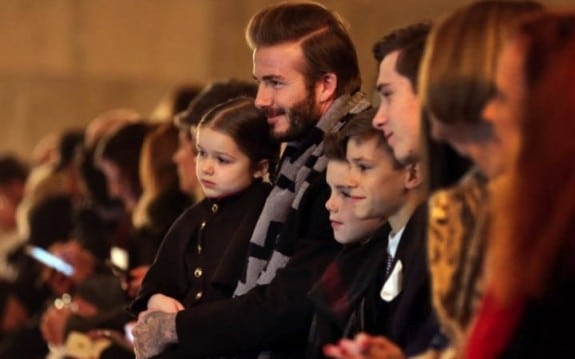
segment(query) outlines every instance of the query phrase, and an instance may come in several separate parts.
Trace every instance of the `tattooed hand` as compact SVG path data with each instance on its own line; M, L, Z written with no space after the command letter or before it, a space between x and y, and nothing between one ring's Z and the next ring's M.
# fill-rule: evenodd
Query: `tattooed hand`
M140 312L137 323L132 331L134 339L134 349L137 359L143 359L152 357L162 352L170 344L177 342L177 338L175 318L176 313L167 313L160 311L148 311Z

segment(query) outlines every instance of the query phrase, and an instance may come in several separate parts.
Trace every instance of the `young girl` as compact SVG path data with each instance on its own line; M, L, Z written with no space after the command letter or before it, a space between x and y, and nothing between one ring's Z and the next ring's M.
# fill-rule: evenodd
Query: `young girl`
M168 232L158 252L155 260L144 280L141 291L131 306L131 311L136 314L147 309L161 310L167 312L173 312L205 302L230 297L241 275L251 234L271 186L263 180L279 155L279 145L273 142L269 135L270 131L265 116L255 107L253 98L238 98L216 106L205 115L198 126L196 135L197 153L196 173L206 198L183 213Z

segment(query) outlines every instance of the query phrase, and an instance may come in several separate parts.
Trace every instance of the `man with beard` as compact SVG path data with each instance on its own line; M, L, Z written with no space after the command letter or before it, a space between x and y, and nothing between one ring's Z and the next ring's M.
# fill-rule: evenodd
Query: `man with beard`
M253 51L253 75L259 86L255 105L266 113L273 136L286 145L275 178L274 187L267 199L252 235L243 278L237 286L234 298L210 303L177 312L147 311L141 312L134 331L136 356L144 359L160 353L166 357L255 356L264 352L271 357L303 357L313 308L306 293L341 247L334 240L325 203L329 196L329 188L325 182L326 159L323 153L323 138L325 133L337 131L355 114L371 107L360 91L361 82L355 49L345 28L338 16L317 3L288 3L268 7L254 16L247 27L246 38Z

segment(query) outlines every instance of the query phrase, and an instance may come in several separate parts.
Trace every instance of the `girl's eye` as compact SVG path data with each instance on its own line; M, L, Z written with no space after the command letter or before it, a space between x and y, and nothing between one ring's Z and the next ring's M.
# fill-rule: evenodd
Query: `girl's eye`
M198 148L197 151L197 155L198 157L202 157L202 158L206 156L206 154L204 150Z
M351 196L348 190L347 189L344 189L340 190L340 195L344 198L350 198Z
M358 164L357 167L360 172L364 172L370 169L371 167L367 165L363 164Z
M218 163L223 164L230 164L232 161L229 159L222 157L217 157L217 159Z

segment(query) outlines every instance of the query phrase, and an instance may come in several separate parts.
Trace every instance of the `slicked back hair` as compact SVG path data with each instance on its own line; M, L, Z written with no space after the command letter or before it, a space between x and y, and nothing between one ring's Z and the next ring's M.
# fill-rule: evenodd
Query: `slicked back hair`
M304 2L300 3L283 3L271 6L261 11L251 19L246 29L246 40L252 50L292 42L298 42L301 47L305 61L302 69L308 88L314 84L328 73L334 73L337 77L336 97L358 91L361 87L361 79L356 51L351 39L343 22L339 16L322 5L311 2Z

